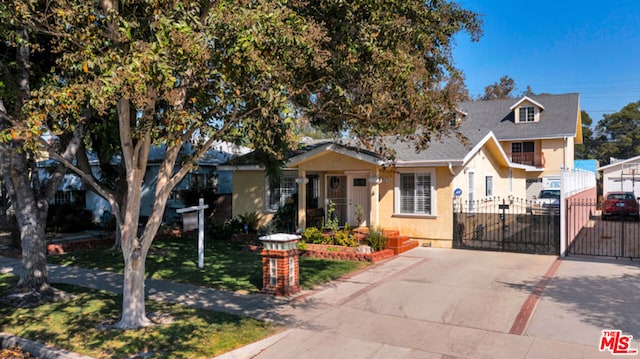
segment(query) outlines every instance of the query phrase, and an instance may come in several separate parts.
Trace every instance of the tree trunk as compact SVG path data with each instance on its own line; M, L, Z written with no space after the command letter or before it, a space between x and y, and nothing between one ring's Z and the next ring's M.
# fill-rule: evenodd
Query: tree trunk
M123 290L123 307L121 320L114 326L119 329L135 329L147 326L151 323L146 316L144 283L145 279L145 262L150 243L145 245L138 236L138 229L141 200L142 184L146 170L148 153L151 142L149 136L134 143L132 139L130 127L131 113L131 108L128 100L122 99L118 103L118 111L120 130L120 135L123 151L123 159L125 163L127 188L121 230L121 245L125 266Z
M46 255L46 218L49 204L45 201L38 201L29 181L27 159L24 152L15 150L12 156L12 167L10 171L16 199L14 206L22 247L22 262L24 270L19 281L18 288L39 291L48 286L48 275Z
M129 248L123 247L123 252L125 265L125 269L123 291L123 300L122 315L120 321L114 326L119 329L136 329L150 325L151 321L146 317L145 302L145 266L146 254L141 253L141 249L130 250Z

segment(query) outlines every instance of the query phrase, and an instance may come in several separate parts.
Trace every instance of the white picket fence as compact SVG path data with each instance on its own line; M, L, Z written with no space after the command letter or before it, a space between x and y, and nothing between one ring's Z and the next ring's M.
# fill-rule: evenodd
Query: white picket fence
M574 194L596 187L596 174L592 172L579 169L563 169L561 172L561 191L565 198L568 198Z

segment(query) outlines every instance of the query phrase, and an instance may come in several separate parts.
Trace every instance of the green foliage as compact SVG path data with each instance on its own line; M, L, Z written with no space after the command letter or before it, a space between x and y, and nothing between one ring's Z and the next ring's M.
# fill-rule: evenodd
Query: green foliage
M367 239L374 252L375 251L379 251L385 248L387 243L387 239L383 235L384 232L382 228L378 227L370 227Z
M261 219L260 213L256 212L248 212L238 216L238 218L244 230L248 231L248 233L256 233Z
M147 278L167 280L226 290L256 293L262 289L262 264L260 254L243 250L243 244L226 241L209 241L209 232L205 244L205 257L203 270L197 267L197 241L190 238L174 238L155 241L150 250L145 266ZM48 257L50 263L86 268L106 270L122 273L124 269L121 252L101 249L92 249L87 251L67 253ZM335 261L306 258L300 258L300 284L306 289L318 284L318 278L336 278L360 266L359 262Z
M611 157L622 159L629 158L640 154L640 101L629 103L618 112L611 114L605 114L595 127L595 132L594 139L597 156L594 156L602 161L602 165L608 164Z
M290 233L294 232L297 224L296 219L298 203L298 197L297 193L293 193L287 200L284 205L279 208L273 218L271 226L276 232Z
M335 204L333 201L329 201L327 208L326 228L329 229L332 233L336 233L339 229L339 221L336 215L334 215L335 213Z
M234 234L243 232L244 228L243 224L238 217L233 219L228 220L221 223L214 221L208 221L206 225L206 233L207 237L216 240L229 240Z
M249 344L278 332L281 328L274 324L224 313L189 308L171 303L147 301L147 311L151 318L172 319L172 322L153 326L139 330L122 331L107 328L112 318L116 317L122 305L122 297L105 292L72 286L56 284L73 298L66 301L45 304L32 309L17 309L4 306L0 308L0 326L3 330L37 342L45 342L60 348L98 358L115 357L122 358L139 356L139 352L154 352L153 358L187 358L214 357L234 349L239 346ZM0 274L0 295L4 293L4 288L17 283L17 277Z
M69 233L74 232L78 232L89 229L94 229L96 225L93 220L91 211L86 209L70 205L51 205L48 212L47 225L47 229L51 231Z
M323 234L322 231L315 227L307 227L302 234L302 239L303 241L308 243L323 244L326 242L326 238Z
M357 247L358 245L357 241L354 238L354 237L349 229L344 229L337 231L333 236L333 238L334 244L344 246L353 247Z

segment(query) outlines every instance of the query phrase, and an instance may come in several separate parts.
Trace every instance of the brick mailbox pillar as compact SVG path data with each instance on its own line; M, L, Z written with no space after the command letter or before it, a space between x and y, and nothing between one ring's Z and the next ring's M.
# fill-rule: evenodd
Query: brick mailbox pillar
M299 279L299 258L297 246L297 242L301 237L297 235L279 233L271 235L263 236L259 238L263 243L262 258L263 280L263 287L262 291L268 294L283 296L288 296L300 292Z

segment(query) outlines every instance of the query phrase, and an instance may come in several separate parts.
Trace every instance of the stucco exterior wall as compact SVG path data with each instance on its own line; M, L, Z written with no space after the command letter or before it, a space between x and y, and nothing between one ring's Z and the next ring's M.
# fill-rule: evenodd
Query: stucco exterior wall
M433 246L446 247L451 247L452 237L452 204L451 200L453 192L451 184L452 176L447 167L432 168L435 172L435 213L431 215L408 215L395 213L395 175L385 178L379 186L379 225L384 229L397 229L402 234L418 240L427 241ZM416 168L414 169L406 169L407 171L422 172L426 168Z
M251 170L249 171L235 171L233 175L232 215L234 217L247 213L258 212L261 216L260 226L270 222L273 217L273 213L265 212L265 172L261 170Z
M509 198L510 195L514 198L524 199L526 196L526 171L519 169L512 169L510 179L509 167L499 165L493 155L483 148L471 159L466 167L456 175L454 182L456 188L460 188L462 192L461 200L465 201L469 201L469 173L474 172L474 201L481 200L491 197ZM486 177L491 175L493 183L491 196L486 196Z
M573 168L573 138L568 138L565 149L564 139L559 138L557 139L549 139L541 141L541 149L545 159L545 171L538 173L538 177L542 177L548 175L559 175L562 167Z
M375 171L376 166L372 164L347 156L334 152L329 151L321 154L320 155L309 159L298 165L298 170L309 172L329 172L358 171L368 170L369 171Z

